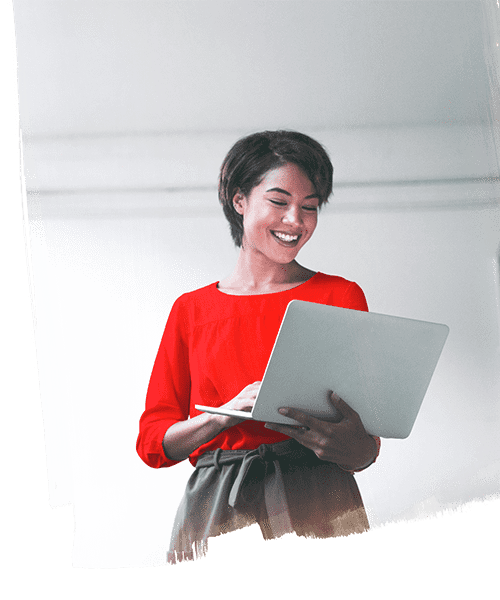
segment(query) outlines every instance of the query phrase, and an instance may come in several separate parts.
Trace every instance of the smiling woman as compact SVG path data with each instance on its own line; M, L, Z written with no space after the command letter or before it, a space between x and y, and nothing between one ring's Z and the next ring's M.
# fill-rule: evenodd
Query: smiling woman
M230 225L232 237L237 247L243 246L234 273L219 283L219 289L232 294L281 291L303 282L312 276L313 272L298 265L294 260L300 250L311 237L316 227L318 209L327 202L332 190L333 167L325 150L318 142L303 134L291 131L269 131L248 136L238 141L229 152L222 164L219 181L219 198ZM249 273L255 273L255 281L249 279Z
M237 141L222 164L219 183L219 197L229 222L234 242L240 249L235 269L227 278L180 297L172 308L152 372L136 449L145 463L154 468L169 466L188 458L196 469L189 481L174 522L168 562L197 558L206 552L208 538L258 522L265 540L293 532L304 536L327 537L365 531L370 525L352 472L367 468L378 456L380 440L367 434L356 412L332 392L331 401L343 417L336 423L326 422L283 406L288 415L302 424L298 427L252 422L235 417L199 412L195 404L251 411L287 305L293 298L359 310L368 310L364 294L359 286L338 276L324 275L301 266L295 258L314 233L320 207L331 193L333 169L327 154L319 143L298 132L277 131L257 133Z
M232 275L219 283L219 289L229 294L233 290L242 290L248 293L256 289L261 291L267 280L273 287L280 286L275 291L308 279L313 273L294 262L297 254L312 236L316 227L319 198L310 180L298 166L292 163L288 163L267 173L259 184L246 196L238 192L233 199L234 210L243 217L243 225L242 250L239 256L238 267ZM248 272L255 272L256 280L249 281Z
M317 207L327 202L332 190L333 167L324 149L318 142L303 134L291 131L269 131L248 136L239 140L231 149L222 164L219 181L219 198L231 228L231 233L236 246L241 247L243 232L243 221L242 214L234 208L234 198L237 193L246 196L261 183L264 177L272 171L287 164L291 164L299 168L312 184L313 194L318 200ZM268 189L269 194L276 190L279 196L275 201L279 203L285 201L279 194L290 195L288 191L279 189Z

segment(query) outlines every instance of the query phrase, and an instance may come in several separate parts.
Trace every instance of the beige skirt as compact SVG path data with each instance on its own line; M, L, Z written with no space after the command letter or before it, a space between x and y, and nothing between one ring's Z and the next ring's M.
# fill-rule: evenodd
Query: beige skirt
M195 471L189 480L175 518L167 560L171 564L204 556L208 549L208 539L255 523L259 524L264 539L274 539L291 532L307 537L325 538L367 531L369 525L360 494L353 475L343 470L337 464L319 460L314 453L294 440L288 440L276 444L262 445L254 450L218 450L205 453L198 460Z

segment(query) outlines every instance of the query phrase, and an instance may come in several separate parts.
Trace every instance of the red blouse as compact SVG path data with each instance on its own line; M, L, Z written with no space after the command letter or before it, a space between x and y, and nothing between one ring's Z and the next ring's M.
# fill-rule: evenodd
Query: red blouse
M318 272L306 282L289 290L275 293L242 296L226 294L220 291L215 283L183 295L175 301L168 319L153 368L146 397L146 408L140 420L140 430L137 442L137 452L146 464L155 468L170 466L178 462L165 457L162 445L164 434L173 423L201 414L194 408L195 404L219 406L231 400L246 386L262 378L287 305L292 299L296 299L360 310L369 310L363 293L357 284L336 276L330 276ZM288 438L284 435L267 429L262 422L245 421L224 431L191 454L189 460L194 466L200 455L209 450L222 449L254 449L263 443L271 444Z

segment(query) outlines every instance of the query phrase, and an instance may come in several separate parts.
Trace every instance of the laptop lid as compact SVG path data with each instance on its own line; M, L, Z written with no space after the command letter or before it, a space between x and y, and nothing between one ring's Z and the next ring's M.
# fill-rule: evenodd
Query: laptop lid
M358 413L368 433L388 438L405 438L410 434L449 332L447 325L294 300L289 303L269 361L262 382L252 414L252 419L278 423L297 424L293 420L278 414L278 408L285 406L295 407L323 419L335 419L335 411L329 400L329 391L334 391Z

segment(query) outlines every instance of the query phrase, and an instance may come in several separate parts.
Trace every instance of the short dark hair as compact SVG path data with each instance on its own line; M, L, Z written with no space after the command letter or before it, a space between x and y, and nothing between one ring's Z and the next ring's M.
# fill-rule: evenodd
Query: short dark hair
M234 209L233 196L239 192L246 196L260 183L269 171L289 163L296 164L308 176L319 197L319 206L327 202L332 190L333 166L326 151L321 144L307 135L295 131L279 130L277 131L266 131L252 134L238 140L226 155L220 170L218 190L220 204L229 223L233 241L237 247L241 247L243 235L243 217Z

